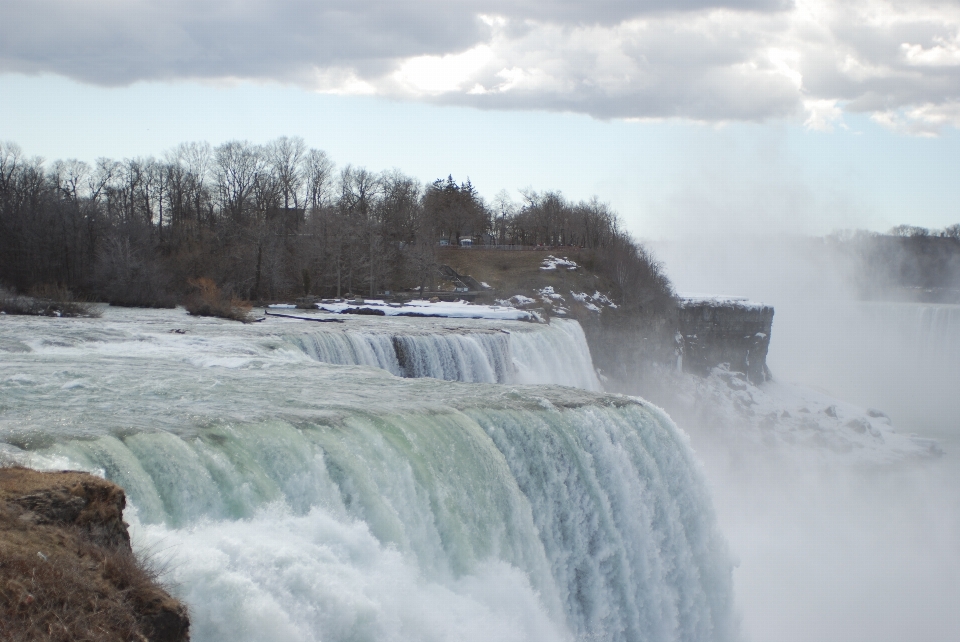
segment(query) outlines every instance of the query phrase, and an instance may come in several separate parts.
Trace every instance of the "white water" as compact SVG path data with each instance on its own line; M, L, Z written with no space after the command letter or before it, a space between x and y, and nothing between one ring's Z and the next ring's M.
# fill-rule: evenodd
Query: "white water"
M454 383L431 378L401 379L381 368L322 364L290 342L296 332L321 332L295 323L253 326L187 319L174 312L108 312L102 320L0 319L0 441L7 458L37 466L86 468L116 481L128 489L134 542L168 561L176 591L191 606L194 640L727 640L736 638L730 563L702 479L684 437L661 411L635 400L565 387ZM514 375L558 366L528 351L559 341L573 357L578 327L542 336L532 327L509 334ZM454 343L476 363L494 353ZM409 334L435 347L436 326ZM496 326L475 322L468 327L485 336Z
M291 342L318 361L343 365L365 365L378 367L402 377L427 377L462 382L560 384L595 390L600 389L583 331L575 321L556 319L550 325L512 323L509 330L491 330L492 325L450 329L436 322L414 331L409 321L394 329L394 320L379 319L375 322L345 329L330 324L309 332L299 331L290 337Z

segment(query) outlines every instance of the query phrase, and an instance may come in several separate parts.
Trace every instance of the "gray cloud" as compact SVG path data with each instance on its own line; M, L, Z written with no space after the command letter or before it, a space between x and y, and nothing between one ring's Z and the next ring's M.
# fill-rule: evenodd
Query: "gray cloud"
M48 71L99 84L125 84L139 80L182 77L243 77L287 79L298 75L304 68L349 65L370 74L383 69L391 61L414 55L436 54L468 47L484 38L489 29L472 13L466 13L455 3L432 0L410 3L382 0L313 2L296 0L250 2L163 0L137 0L120 4L107 0L7 0L0 11L0 68L9 71Z
M320 91L360 92L484 108L569 110L606 118L687 118L707 121L800 118L812 126L827 127L843 110L869 113L882 122L925 134L945 125L960 125L960 2L940 0L605 0L586 3L579 0L424 0L404 2L393 0L266 0L239 2L232 0L6 0L0 7L0 72L53 73L102 85L122 85L142 80L193 79L254 79L296 83Z
M629 18L657 13L682 13L714 9L725 9L760 12L775 12L793 8L794 0L596 0L589 2L578 0L542 0L538 2L515 2L508 0L496 2L476 3L477 10L518 19L529 19L557 23L580 24L614 24Z

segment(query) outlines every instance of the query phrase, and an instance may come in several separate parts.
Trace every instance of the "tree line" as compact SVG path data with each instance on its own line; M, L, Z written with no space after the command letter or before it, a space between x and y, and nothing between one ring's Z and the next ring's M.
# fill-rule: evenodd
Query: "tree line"
M853 261L853 277L862 297L869 298L883 298L908 295L928 301L960 302L960 223L941 229L931 229L908 225L895 226L886 234L861 231L833 234L827 241Z
M338 168L323 151L309 148L302 138L282 137L263 145L234 140L214 147L206 143L184 143L157 158L99 159L94 163L29 157L14 143L0 143L0 283L24 292L50 283L119 305L166 306L180 300L197 278L209 279L237 296L259 301L299 295L343 296L348 293L370 295L413 288L430 289L435 281L441 240L456 246L464 237L478 244L573 246L602 250L599 269L628 294L645 290L667 296L671 287L657 265L623 228L616 213L600 201L571 202L559 192L523 192L521 202L514 202L505 191L487 204L469 180L457 183L452 176L425 185L397 170L378 172L350 165Z

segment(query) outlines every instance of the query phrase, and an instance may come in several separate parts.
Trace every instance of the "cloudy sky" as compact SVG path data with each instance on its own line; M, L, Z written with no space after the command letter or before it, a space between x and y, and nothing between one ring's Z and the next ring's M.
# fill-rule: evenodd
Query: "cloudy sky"
M470 179L489 197L501 189L559 189L572 198L597 197L614 205L637 235L653 237L691 231L775 229L819 233L849 227L884 229L902 222L938 227L960 221L960 2L951 0L592 0L408 0L3 0L0 4L0 137L44 158L158 155L181 141L246 139L260 143L280 135L299 135L337 160L378 169L399 168L426 181L447 174Z

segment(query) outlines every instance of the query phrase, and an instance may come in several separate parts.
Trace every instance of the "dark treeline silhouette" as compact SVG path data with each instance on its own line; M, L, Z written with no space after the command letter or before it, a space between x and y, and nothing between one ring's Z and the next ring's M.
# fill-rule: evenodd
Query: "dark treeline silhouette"
M854 277L861 296L865 298L905 298L931 301L960 302L960 223L941 230L931 230L922 227L903 225L895 227L886 234L881 234L861 231L837 234L830 239L837 248L854 259Z
M21 292L52 283L117 305L170 306L188 294L195 279L210 279L228 294L257 301L303 295L339 296L431 287L435 281L441 240L455 246L468 237L474 244L577 246L599 250L596 268L621 290L615 293L640 305L655 298L670 298L670 284L647 254L621 227L618 216L598 200L573 204L557 192L525 192L523 203L513 203L504 191L488 206L469 181L458 183L451 177L426 185L397 171L375 172L348 165L338 169L323 151L308 148L303 139L283 137L262 146L237 140L214 147L204 143L184 143L159 158L99 159L93 165L74 160L48 162L24 155L14 143L0 144L0 282Z

